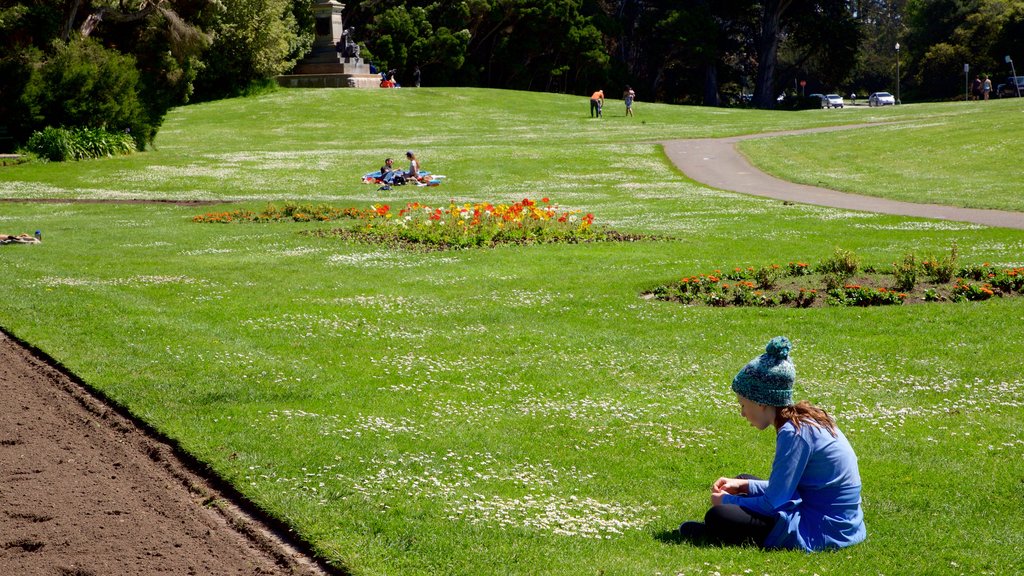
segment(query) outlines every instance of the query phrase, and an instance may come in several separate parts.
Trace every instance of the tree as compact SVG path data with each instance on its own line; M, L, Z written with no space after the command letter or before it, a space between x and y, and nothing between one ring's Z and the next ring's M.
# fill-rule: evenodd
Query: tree
M208 3L197 18L202 28L213 34L213 41L203 67L196 79L196 97L205 100L237 95L292 68L303 55L296 47L304 44L302 35L297 28L296 5L292 0L220 0Z
M959 98L963 92L962 65L968 63L978 74L1009 75L1010 71L1004 60L1005 55L1024 50L1024 41L1020 34L1024 29L1024 0L909 0L907 6L909 56L917 63L910 84L911 92L919 97L934 98Z
M140 149L155 136L156 129L147 116L139 96L139 74L133 57L105 48L95 40L73 35L69 42L55 40L53 54L32 75L25 87L21 99L30 115L31 127L36 130L51 126L103 128L115 132L128 131L133 135Z
M894 46L896 42L901 42L901 48L908 44L908 32L905 20L905 7L908 0L862 0L856 3L853 14L862 32L862 39L857 48L857 61L850 78L850 86L853 91L865 94L890 88L895 78ZM910 70L911 66L904 66L903 69Z

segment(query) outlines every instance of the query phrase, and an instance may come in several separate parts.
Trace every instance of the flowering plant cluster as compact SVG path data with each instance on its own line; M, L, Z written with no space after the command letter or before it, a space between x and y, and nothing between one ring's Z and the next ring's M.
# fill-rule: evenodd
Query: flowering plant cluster
M577 210L562 209L547 198L535 201L528 198L512 204L471 203L457 204L454 200L444 207L433 207L416 202L410 203L396 211L387 204L373 205L364 219L365 223L357 230L334 230L333 234L381 242L430 246L440 248L461 248L509 243L525 244L586 241L618 239L614 233L598 230L594 227L595 215Z
M884 287L874 288L854 284L846 285L841 288L828 290L828 303L835 305L864 306L895 305L903 304L907 297L907 293L890 290Z
M1024 295L1024 267L994 267L989 264L958 266L955 244L950 255L942 258L918 258L911 253L888 269L861 265L859 257L851 252L838 250L835 255L814 267L802 262L791 262L784 266L780 265L737 267L726 273L716 269L712 273L686 276L675 282L655 288L649 295L659 299L712 306L784 306L788 307L901 305L908 302L977 301L999 296Z
M986 300L995 296L1009 296L1015 294L1024 294L1024 267L996 268L991 266L987 263L982 266L966 267L961 269L950 295L950 299L954 301L975 301Z
M679 282L657 288L653 291L654 296L660 299L680 301L684 303L701 303L712 306L775 306L810 307L818 297L818 290L801 288L797 290L785 289L769 293L781 278L807 275L808 264L791 262L785 267L775 264L759 267L736 268L723 274L721 270L716 270L712 273L683 277Z
M262 222L272 222L289 221L302 222L331 221L346 218L365 218L370 217L367 210L355 208L339 208L327 205L307 205L287 204L280 208L274 205L269 205L262 211L257 213L247 210L240 210L217 212L211 212L193 217L193 222L200 223Z

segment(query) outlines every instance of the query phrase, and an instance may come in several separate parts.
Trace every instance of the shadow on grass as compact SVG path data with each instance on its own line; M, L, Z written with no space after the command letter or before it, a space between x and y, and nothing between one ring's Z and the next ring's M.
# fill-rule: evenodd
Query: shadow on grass
M708 548L721 547L720 545L708 541L704 538L691 538L682 536L677 528L672 530L665 530L655 534L654 539L666 545L686 545L703 548Z

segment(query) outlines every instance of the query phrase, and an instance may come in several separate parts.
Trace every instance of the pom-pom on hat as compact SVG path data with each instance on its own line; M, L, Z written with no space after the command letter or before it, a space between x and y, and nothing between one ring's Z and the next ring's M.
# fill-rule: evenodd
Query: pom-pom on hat
M772 339L766 346L766 352L749 362L734 378L732 384L733 391L748 399L761 404L778 407L792 405L792 391L796 377L795 366L788 357L792 346L787 337L779 336Z

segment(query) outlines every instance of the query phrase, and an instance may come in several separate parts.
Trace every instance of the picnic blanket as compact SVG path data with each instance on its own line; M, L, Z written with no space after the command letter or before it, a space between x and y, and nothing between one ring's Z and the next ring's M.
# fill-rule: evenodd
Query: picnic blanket
M41 243L40 239L28 234L11 235L0 234L0 244L8 244L12 243L27 244L36 244Z
M419 186L438 186L445 177L444 175L434 175L426 171L420 171L420 180L410 178L406 179L406 184L413 184ZM393 185L392 175L397 173L397 171L383 176L380 171L375 171L364 175L361 180L365 184L380 184L388 186Z

